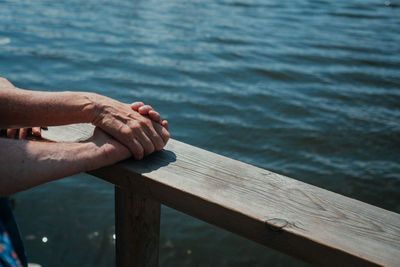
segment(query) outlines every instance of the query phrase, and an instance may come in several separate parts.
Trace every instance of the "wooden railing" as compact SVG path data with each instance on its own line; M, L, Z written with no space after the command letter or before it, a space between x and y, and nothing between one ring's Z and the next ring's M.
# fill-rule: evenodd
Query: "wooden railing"
M94 176L101 178L115 185L116 239L116 256L117 266L157 266L161 204L165 205L269 247L317 265L330 266L400 266L400 215L302 182L174 140L170 140L164 150L153 154L141 161L129 160L90 172ZM91 134L91 127L86 125L72 125L74 126L51 127L42 136L51 140L74 139Z

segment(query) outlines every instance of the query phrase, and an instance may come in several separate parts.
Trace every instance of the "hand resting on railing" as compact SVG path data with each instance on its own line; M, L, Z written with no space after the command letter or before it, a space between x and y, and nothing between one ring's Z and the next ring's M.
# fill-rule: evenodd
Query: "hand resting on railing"
M48 126L90 122L97 127L94 137L85 143L45 143L27 140L11 140L0 137L0 196L4 196L47 182L74 174L108 165L132 156L137 159L162 149L169 139L168 122L162 120L160 115L149 106L139 102L129 105L107 97L92 93L78 92L43 92L19 89L0 76L0 129L8 128L7 135L16 138L25 138L28 128L39 125L44 125Z

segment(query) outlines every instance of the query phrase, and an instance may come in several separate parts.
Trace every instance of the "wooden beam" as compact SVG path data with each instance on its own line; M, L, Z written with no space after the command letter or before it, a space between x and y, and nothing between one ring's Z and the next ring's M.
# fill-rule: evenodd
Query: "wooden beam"
M154 267L158 266L159 239L160 225L160 214L161 206L160 202L142 195L137 194L127 189L115 187L115 216L116 238L116 267L139 267L143 266Z
M171 139L164 150L153 154L141 161L130 160L89 172L118 186L148 195L164 204L195 217L280 251L318 265L331 266L345 265L352 266L400 266L400 215L317 187L247 164L200 149ZM50 126L48 132L53 132ZM52 139L51 134L47 138Z

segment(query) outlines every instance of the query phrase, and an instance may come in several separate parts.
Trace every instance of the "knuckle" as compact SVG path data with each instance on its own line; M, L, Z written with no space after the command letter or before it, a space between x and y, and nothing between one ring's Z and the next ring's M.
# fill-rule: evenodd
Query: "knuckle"
M132 131L136 132L142 128L139 122L135 121L131 123L130 123L129 127L133 130Z
M150 121L145 118L143 118L139 120L139 123L141 127L149 127L150 125Z
M139 126L138 122L136 121L138 120L131 119L129 120L128 120L127 124L126 124L128 128L132 129L133 130L138 128Z
M142 130L140 129L142 128L139 124L135 123L131 125L130 128L132 132L136 132L136 133Z
M131 135L132 132L130 127L126 126L122 127L120 130L121 134L126 135L124 136Z

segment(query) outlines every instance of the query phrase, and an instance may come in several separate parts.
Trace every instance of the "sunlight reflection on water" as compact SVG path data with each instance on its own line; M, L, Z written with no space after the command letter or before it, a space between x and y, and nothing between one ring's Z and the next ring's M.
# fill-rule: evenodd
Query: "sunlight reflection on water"
M169 120L172 138L268 169L400 213L400 108L400 17L398 1L367 0L363 1L232 1L228 0L208 1L134 1L126 0L104 1L0 1L0 74L20 87L42 90L65 90L98 92L129 103L139 100L149 103ZM113 264L115 239L113 186L84 175L78 175L17 195L17 213L30 259L46 266L109 266ZM230 266L303 265L302 263L164 207L162 220L160 258L160 266Z

